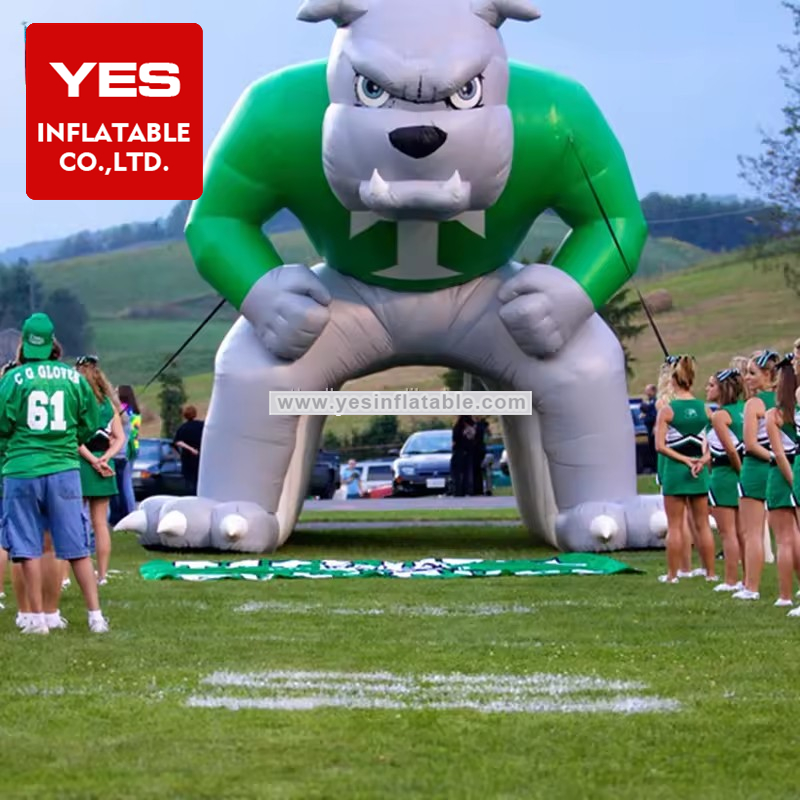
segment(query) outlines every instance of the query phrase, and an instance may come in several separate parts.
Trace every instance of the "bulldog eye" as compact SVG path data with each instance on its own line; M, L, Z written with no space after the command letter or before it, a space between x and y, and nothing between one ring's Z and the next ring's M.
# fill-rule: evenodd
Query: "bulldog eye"
M374 81L364 76L356 76L355 90L357 101L362 105L367 107L376 108L383 106L390 99L390 94Z
M457 92L450 96L447 100L448 105L456 109L463 110L473 109L481 105L483 94L483 83L481 77L475 77L460 88Z

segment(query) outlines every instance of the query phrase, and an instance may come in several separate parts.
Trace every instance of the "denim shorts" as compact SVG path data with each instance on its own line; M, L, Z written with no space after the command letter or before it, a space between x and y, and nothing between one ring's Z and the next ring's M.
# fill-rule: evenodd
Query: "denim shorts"
M3 538L12 558L20 559L41 557L43 550L43 530L50 530L56 555L59 559L74 560L90 556L90 536L83 509L80 473L77 469L34 478L20 478L6 477L4 481L4 499Z

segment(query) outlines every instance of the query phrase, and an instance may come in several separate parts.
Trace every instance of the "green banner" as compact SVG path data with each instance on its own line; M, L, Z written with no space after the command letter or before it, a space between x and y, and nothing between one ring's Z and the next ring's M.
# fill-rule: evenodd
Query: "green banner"
M559 555L545 560L501 560L430 558L411 561L353 560L273 560L249 559L230 561L151 561L140 566L140 574L146 580L174 579L192 581L235 579L262 581L278 578L308 578L312 579L381 577L388 578L464 578L513 576L528 577L544 577L562 575L606 575L620 573L637 573L642 571L606 556L573 553Z

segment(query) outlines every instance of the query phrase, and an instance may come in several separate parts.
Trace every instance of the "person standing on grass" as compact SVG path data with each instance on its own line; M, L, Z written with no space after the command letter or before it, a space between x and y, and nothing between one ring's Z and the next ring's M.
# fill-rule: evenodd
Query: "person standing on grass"
M657 473L657 455L655 445L655 426L658 410L656 406L657 402L657 387L653 384L648 384L645 389L645 395L640 407L640 417L647 431L648 449L647 468Z
M745 573L744 588L731 596L738 600L760 600L759 588L765 559L764 532L766 521L766 508L767 484L771 459L766 423L766 414L775 404L775 368L780 356L773 351L767 350L756 353L748 363L744 378L744 382L750 396L745 405L743 434L744 438L744 455L738 488L740 497L739 512L744 541Z
M361 497L365 494L361 478L361 474L357 467L357 463L355 459L350 459L342 471L341 479L344 486L346 499L356 499Z
M109 522L112 526L136 509L132 477L133 466L138 450L138 437L141 418L133 387L127 385L120 385L117 392L124 439L123 447L114 458L114 464L118 493L111 497Z
M790 352L776 367L777 381L775 406L766 412L766 427L772 460L767 481L766 501L769 523L776 537L779 597L774 606L792 607L793 574L797 572L800 578L800 531L796 514L796 502L793 491L793 467L798 451L798 438L795 424L796 402L798 383L794 368L794 356Z
M108 632L108 621L102 616L90 552L90 535L83 516L78 447L91 439L97 427L98 414L91 388L78 372L60 362L61 348L55 338L52 322L46 314L36 313L23 323L18 366L8 371L0 383L0 438L8 439L4 466L3 537L13 563L20 563L25 582L30 615L21 631L26 634L48 634L50 629L43 612L42 575L43 530L49 528L57 557L70 562L86 603L90 631L96 633Z
M706 450L705 431L710 421L710 412L702 401L695 398L691 391L694 382L695 370L693 357L684 355L676 358L672 366L671 380L675 388L675 398L661 408L657 416L656 433L656 450L665 456L662 471L664 501L668 522L667 547L667 574L659 578L662 582L677 583L684 547L686 509L693 517L698 534L700 556L704 566L706 581L716 581L713 537L709 526L708 501L709 476L706 467L710 457Z
M50 630L67 628L67 622L60 614L59 606L61 593L62 565L69 567L69 563L56 559L51 537L49 532L44 532L43 556L41 561L42 573L42 604L45 622ZM12 563L11 582L17 608L15 623L18 628L23 629L30 623L30 607L21 563ZM8 553L6 540L0 527L0 575L5 576ZM4 463L8 440L0 437L0 471ZM20 364L16 362L9 362L0 369L0 378ZM2 480L0 480L0 526L2 526L3 503Z
M693 519L687 507L684 516L683 545L680 567L677 573L677 578L691 578L705 576L705 569L692 570L692 549L698 538ZM657 415L661 408L668 405L675 397L675 387L672 377L673 367L677 361L677 357L668 357L665 361L660 370L656 391L655 406ZM663 496L662 472L666 457L656 452L656 482Z
M175 434L172 446L180 453L182 473L187 485L188 494L195 495L197 491L200 454L204 422L197 419L197 408L193 405L186 405L182 411L185 422L179 426Z
M744 403L742 399L744 388L742 377L737 369L729 368L717 373L709 379L706 398L709 403L716 403L719 407L712 415L712 429L708 434L708 444L711 457L711 468L709 502L722 542L725 567L725 581L713 589L718 592L737 592L745 586L739 579L739 566L742 559L742 537L739 522L738 507L739 503L738 486L743 446Z
M77 359L76 368L89 384L93 392L98 409L99 424L94 436L87 444L81 446L79 452L81 457L80 466L83 497L88 506L92 528L94 532L97 563L97 579L100 586L106 585L112 546L108 520L110 498L118 493L113 459L124 445L124 435L116 398L109 381L100 367L97 356L82 356Z

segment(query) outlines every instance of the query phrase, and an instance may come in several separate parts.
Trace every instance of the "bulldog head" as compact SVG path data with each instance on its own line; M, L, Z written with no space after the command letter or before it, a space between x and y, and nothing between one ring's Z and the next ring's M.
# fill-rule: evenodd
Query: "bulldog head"
M306 0L297 17L304 21L332 20L338 27L328 62L329 105L323 125L323 161L326 177L337 198L349 211L371 211L384 218L448 220L466 211L486 210L497 200L505 187L511 167L514 128L507 102L509 75L507 55L498 30L506 19L535 20L540 14L525 0Z

